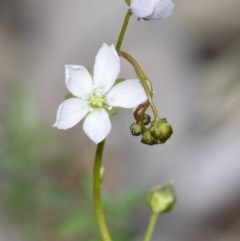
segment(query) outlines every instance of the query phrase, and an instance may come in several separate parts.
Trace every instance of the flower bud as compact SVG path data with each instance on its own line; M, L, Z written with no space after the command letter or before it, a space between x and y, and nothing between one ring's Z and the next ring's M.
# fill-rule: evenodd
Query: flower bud
M148 145L153 145L158 144L158 141L154 139L150 132L151 131L147 131L143 133L141 142Z
M154 138L160 142L160 143L164 143L169 139L173 132L171 125L167 123L166 119L161 119L157 118L152 124L151 129L150 127L150 132L153 137Z
M142 128L140 124L134 123L133 123L130 128L131 134L134 136L138 136L142 134Z
M148 125L150 123L151 119L151 118L148 114L144 114L143 121L144 125Z
M172 14L172 13L175 8L175 4L170 0L131 0L130 7L134 15L139 18L152 19L158 19L165 18Z
M158 214L171 211L174 207L176 203L176 197L175 195L173 186L170 184L168 184L161 187L157 187L151 190L150 191L147 197L147 200L148 204L152 211L153 212Z

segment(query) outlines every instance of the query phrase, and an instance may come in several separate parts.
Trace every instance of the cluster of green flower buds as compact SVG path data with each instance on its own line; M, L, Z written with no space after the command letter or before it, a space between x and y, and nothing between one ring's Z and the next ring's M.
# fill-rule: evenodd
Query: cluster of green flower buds
M137 123L133 123L130 128L131 133L133 136L137 136L142 135L142 137L141 142L145 144L150 145L162 144L166 142L169 139L173 132L171 125L164 119L156 118L151 124L149 128L146 127L146 125L150 124L151 120L151 118L148 114L144 114L142 122L138 121Z
M141 124L139 123L133 123L130 128L131 134L134 136L139 136L139 135L143 134L143 129ZM151 119L151 118L148 114L144 114L143 118L143 122L144 126L148 125L150 123Z
M174 207L176 203L176 197L173 186L170 184L166 184L168 185L160 186L159 188L159 186L151 190L150 191L147 197L147 202L149 206L152 211L153 212L158 214L171 211Z

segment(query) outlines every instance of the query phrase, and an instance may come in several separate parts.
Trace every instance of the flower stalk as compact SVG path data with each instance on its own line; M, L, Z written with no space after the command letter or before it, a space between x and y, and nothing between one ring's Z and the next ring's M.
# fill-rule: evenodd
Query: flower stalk
M123 25L119 36L118 39L116 47L116 51L119 52L121 48L121 47L125 34L130 18L132 14L132 11L129 9L125 17Z
M158 216L159 218L159 213L153 212L152 212L149 223L144 239L144 241L150 241L154 230L157 222Z
M123 51L119 51L119 56L120 56L126 59L133 67L135 71L137 76L141 83L144 89L151 107L154 114L154 119L160 118L158 112L154 103L152 99L152 95L153 95L152 91L152 87L150 82L137 62L131 55Z
M111 239L105 219L102 203L101 194L101 190L102 178L101 176L102 158L104 148L105 140L101 141L103 142L98 143L95 158L93 174L93 195L95 211L98 224L101 236L103 241L111 241ZM125 34L129 21L130 18L132 14L131 10L128 10L127 14L126 14L122 28L118 39L116 47L116 51L119 52L122 45Z
M95 158L93 173L93 194L95 211L98 224L99 228L103 241L111 241L111 239L106 223L105 219L102 205L101 192L101 186L102 180L101 176L102 158L104 148L105 140L97 144L97 148Z

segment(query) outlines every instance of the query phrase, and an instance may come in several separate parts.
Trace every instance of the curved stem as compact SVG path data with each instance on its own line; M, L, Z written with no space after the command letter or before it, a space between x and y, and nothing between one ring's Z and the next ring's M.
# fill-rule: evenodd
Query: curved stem
M152 88L151 84L149 80L146 76L137 62L131 55L125 52L121 51L119 51L119 56L121 56L127 60L133 67L135 71L137 76L141 82L142 85L144 89L147 96L149 102L153 111L155 119L160 118L157 110L153 101L152 100Z
M155 227L156 225L157 220L159 215L158 213L152 212L148 227L144 238L144 241L150 241Z
M96 215L97 220L99 228L102 238L103 241L111 241L111 239L106 223L103 210L101 196L101 181L102 183L101 176L101 172L102 158L105 140L97 144L97 148L95 158L93 174L93 192L94 204Z
M128 24L130 18L132 14L132 11L130 10L129 9L125 17L125 18L120 34L118 38L118 41L116 47L116 51L119 52L123 41L124 37Z
M143 119L144 119L144 115L146 111L149 106L149 101L146 101L146 102L139 105L134 112L134 117L137 123L140 123L142 128L143 132L146 132L147 130L147 129L144 124Z

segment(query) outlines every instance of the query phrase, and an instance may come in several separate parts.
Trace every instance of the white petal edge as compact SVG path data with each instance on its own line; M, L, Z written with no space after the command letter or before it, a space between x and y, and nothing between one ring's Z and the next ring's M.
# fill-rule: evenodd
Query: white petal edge
M82 98L86 97L92 93L93 91L93 83L92 78L88 71L85 67L76 65L65 65L65 83L67 88L71 93L77 97Z
M143 88L139 81L136 79L130 79L132 80L127 80L120 83L113 87L106 96L106 100L110 106L115 106L125 108L133 108L146 101L147 97Z
M166 18L172 14L175 8L175 5L172 0L164 0L160 1L154 0L156 1L153 13L149 16L145 17L148 19L157 19Z
M94 109L86 118L83 125L83 129L86 134L91 140L97 144L105 139L106 137L109 133L111 129L111 124L108 113L107 113L105 109Z
M104 43L103 45L98 52L96 58L95 57L94 73L93 82L97 92L103 94L107 93L109 90L113 85L119 73L120 69L120 60L118 55L113 45L109 46L108 45Z
M143 18L148 16L152 14L154 10L154 1L150 0L131 0L130 8L135 16L140 17L138 18Z
M61 129L65 130L70 128L77 124L77 123L81 121L81 120L89 111L89 107L87 103L77 98L71 98L66 100L58 107L56 121L53 126L54 127L58 127L56 128Z

